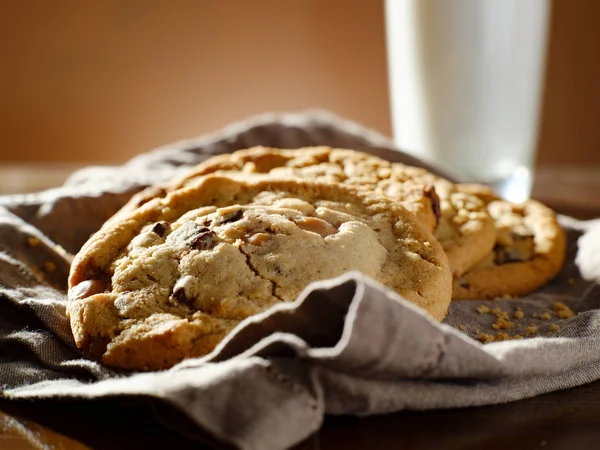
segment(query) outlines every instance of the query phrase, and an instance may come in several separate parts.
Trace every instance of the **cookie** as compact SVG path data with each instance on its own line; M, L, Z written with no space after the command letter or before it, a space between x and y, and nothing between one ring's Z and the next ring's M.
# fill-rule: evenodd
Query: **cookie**
M198 178L187 186L148 200L141 206L106 223L83 247L73 261L69 281L69 301L67 309L76 343L88 355L112 367L137 370L165 369L186 358L207 355L240 321L277 303L293 301L310 282L336 277L348 271L359 271L389 287L440 321L444 318L450 301L452 282L446 256L438 242L402 207L383 196L339 184L300 180L283 180L262 176L226 176L212 175Z
M368 154L352 150L315 147L292 150L256 147L214 157L200 164L166 186L150 188L134 197L127 208L132 209L142 204L162 190L170 191L194 182L197 177L212 173L234 171L249 174L263 173L278 177L294 177L347 184L385 194L416 215L419 221L441 241L448 255L452 273L459 275L482 259L494 247L495 233L493 223L483 203L466 193L457 193L454 184L423 169L390 162Z
M249 174L269 174L279 178L294 177L347 184L376 191L380 182L388 178L391 170L391 163L375 156L351 150L322 147L311 147L294 150L263 147L254 147L232 153L215 156L198 165L188 172L164 186L151 187L135 196L125 209L133 209L162 190L171 191L193 183L197 177L217 172L239 172ZM432 233L436 228L439 217L439 200L431 184L402 183L395 186L395 199L409 211L416 215L419 221Z
M557 275L564 263L566 242L565 233L558 223L554 212L539 202L531 200L521 205L512 204L506 201L497 200L489 203L488 209L495 221L498 235L493 251L482 261L461 276L454 280L453 299L488 299L509 296L519 296L531 292L545 284Z
M474 195L460 190L460 186L429 172L424 169L393 162L390 177L379 184L381 191L392 198L395 198L395 186L405 183L434 186L440 200L440 218L434 236L439 240L447 254L453 275L458 276L483 259L493 248L496 237L496 232L493 219L488 213L486 203Z
M441 190L441 209L442 215L435 236L441 244L447 254L452 272L454 276L460 276L484 258L491 251L496 240L496 232L493 219L489 214L485 203L473 195L455 191L445 192Z

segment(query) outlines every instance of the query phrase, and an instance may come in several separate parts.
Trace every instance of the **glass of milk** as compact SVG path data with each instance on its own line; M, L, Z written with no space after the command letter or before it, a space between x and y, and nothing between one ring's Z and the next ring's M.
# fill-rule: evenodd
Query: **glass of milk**
M386 20L389 72L394 138L399 148L438 166L462 181L481 182L492 186L506 199L517 202L527 200L531 191L545 63L547 33L550 11L550 0L386 0Z

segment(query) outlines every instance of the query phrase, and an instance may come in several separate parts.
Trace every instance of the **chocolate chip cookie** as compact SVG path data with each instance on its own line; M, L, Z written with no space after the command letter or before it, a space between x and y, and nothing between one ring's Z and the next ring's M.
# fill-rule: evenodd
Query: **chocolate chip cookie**
M280 302L291 302L311 282L335 277L349 271L359 271L395 290L407 300L424 309L437 320L443 320L450 302L452 281L446 257L439 243L402 207L384 196L340 184L297 179L278 180L271 176L249 175L227 176L212 175L196 178L185 186L145 201L141 206L112 219L87 242L75 258L70 272L68 313L76 343L85 353L109 366L137 370L165 369L186 358L207 354L241 321Z
M448 256L452 273L458 276L482 259L493 247L495 236L494 224L483 203L470 194L457 192L454 184L423 169L390 162L368 154L352 150L323 147L304 148L295 150L257 147L214 157L202 163L168 185L150 188L134 197L127 208L135 208L163 190L167 192L194 182L197 177L216 172L239 172L249 174L267 174L278 177L294 177L347 184L384 194L399 203L409 211L416 215L419 221L440 240Z
M495 221L498 235L493 251L482 261L461 276L454 279L453 299L484 299L523 295L533 291L546 283L557 275L564 262L566 241L564 232L558 223L554 212L539 202L531 200L521 205L516 205L505 201L498 200L489 202L488 209Z
M311 147L294 150L263 147L254 147L232 153L215 156L200 164L188 172L164 186L152 187L136 195L126 208L130 209L136 207L163 190L170 191L193 183L197 177L217 172L239 172L249 174L269 174L279 178L294 177L347 184L376 191L379 183L389 178L391 163L378 157L357 151L324 147ZM394 198L409 211L416 215L419 221L432 233L436 228L439 217L439 200L430 183L421 184L406 182L394 187Z

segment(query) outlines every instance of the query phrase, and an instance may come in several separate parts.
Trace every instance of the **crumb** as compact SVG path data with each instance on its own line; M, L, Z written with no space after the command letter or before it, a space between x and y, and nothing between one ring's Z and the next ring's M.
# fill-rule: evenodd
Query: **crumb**
M566 319L571 317L574 316L574 312L572 311L561 311L559 312L558 313L558 317L562 319Z
M45 272L50 273L54 272L56 269L56 265L54 262L50 261L46 261L43 265L43 268Z
M527 327L525 331L526 331L526 336L530 336L536 334L537 332L537 327L534 325L530 325L532 326Z
M538 318L538 314L536 313L532 313L531 317L534 318Z
M563 303L562 302L558 302L553 305L554 312L555 311L556 311L559 318L565 319L574 316L575 314L570 308Z
M495 341L499 341L510 340L510 336L506 333L497 333L495 336Z
M461 331L465 331L467 327L464 325L459 325L458 327Z
M511 321L510 321L507 316L506 318L501 316L497 318L495 322L491 327L496 330L503 329L501 330L514 328L515 324L515 323Z
M494 342L494 340L495 340L493 335L483 333L478 336L478 340L484 344Z
M518 340L523 339L523 336L518 334L517 334L513 336L512 335L512 339Z
M556 332L560 330L560 326L556 324L552 324L550 327L550 329L552 332Z
M29 237L27 241L29 246L32 247L36 247L38 244L39 246L40 241L38 238L34 237Z
M499 307L495 307L497 308L492 309L490 312L495 315L499 314L503 312Z
M479 314L484 314L490 312L490 308L485 305L481 305L477 308L477 312L481 313Z
M518 310L514 312L514 318L518 320L522 319L524 316L524 314L522 310L518 309Z
M544 312L546 313L543 313L538 317L542 320L551 320L551 316L549 312Z
M496 317L500 319L509 320L509 317L508 312L502 311L498 313L497 312Z

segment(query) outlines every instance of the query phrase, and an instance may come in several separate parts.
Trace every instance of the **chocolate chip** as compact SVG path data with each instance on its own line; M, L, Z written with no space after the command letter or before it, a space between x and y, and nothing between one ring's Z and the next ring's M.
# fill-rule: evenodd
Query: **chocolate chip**
M172 241L181 242L186 242L192 239L196 236L201 233L209 230L209 228L201 226L194 222L190 221L184 223L176 229L169 235L168 240Z
M159 236L162 237L170 226L169 222L163 221L162 221L160 222L155 223L151 230L153 232Z
M499 265L516 262L521 262L525 261L524 257L520 252L516 251L510 251L512 250L501 245L496 244L494 247L494 251L495 255L494 262Z
M194 222L190 221L186 222L170 234L166 240L171 241L180 242L194 249L205 250L213 247L216 242L216 233L208 228L201 226Z
M85 278L88 279L103 280L108 278L108 276L105 271L98 267L92 265L88 265L85 269Z
M176 287L172 293L172 297L178 301L184 303L190 303L191 300L187 297L185 291L184 287Z
M194 277L187 275L177 280L177 281L172 290L171 299L179 302L186 303L191 303L193 300L193 296L190 292L190 288L194 281Z
M440 201L439 197L436 192L434 187L431 185L426 185L424 189L424 193L430 200L432 204L432 209L434 213L436 220L436 226L439 221L442 215Z
M243 217L243 211L240 209L237 210L229 213L222 216L219 222L219 224L223 224L237 221Z
M200 250L206 250L214 247L216 238L216 234L214 231L206 229L207 230L201 232L192 239L188 245L195 249Z

